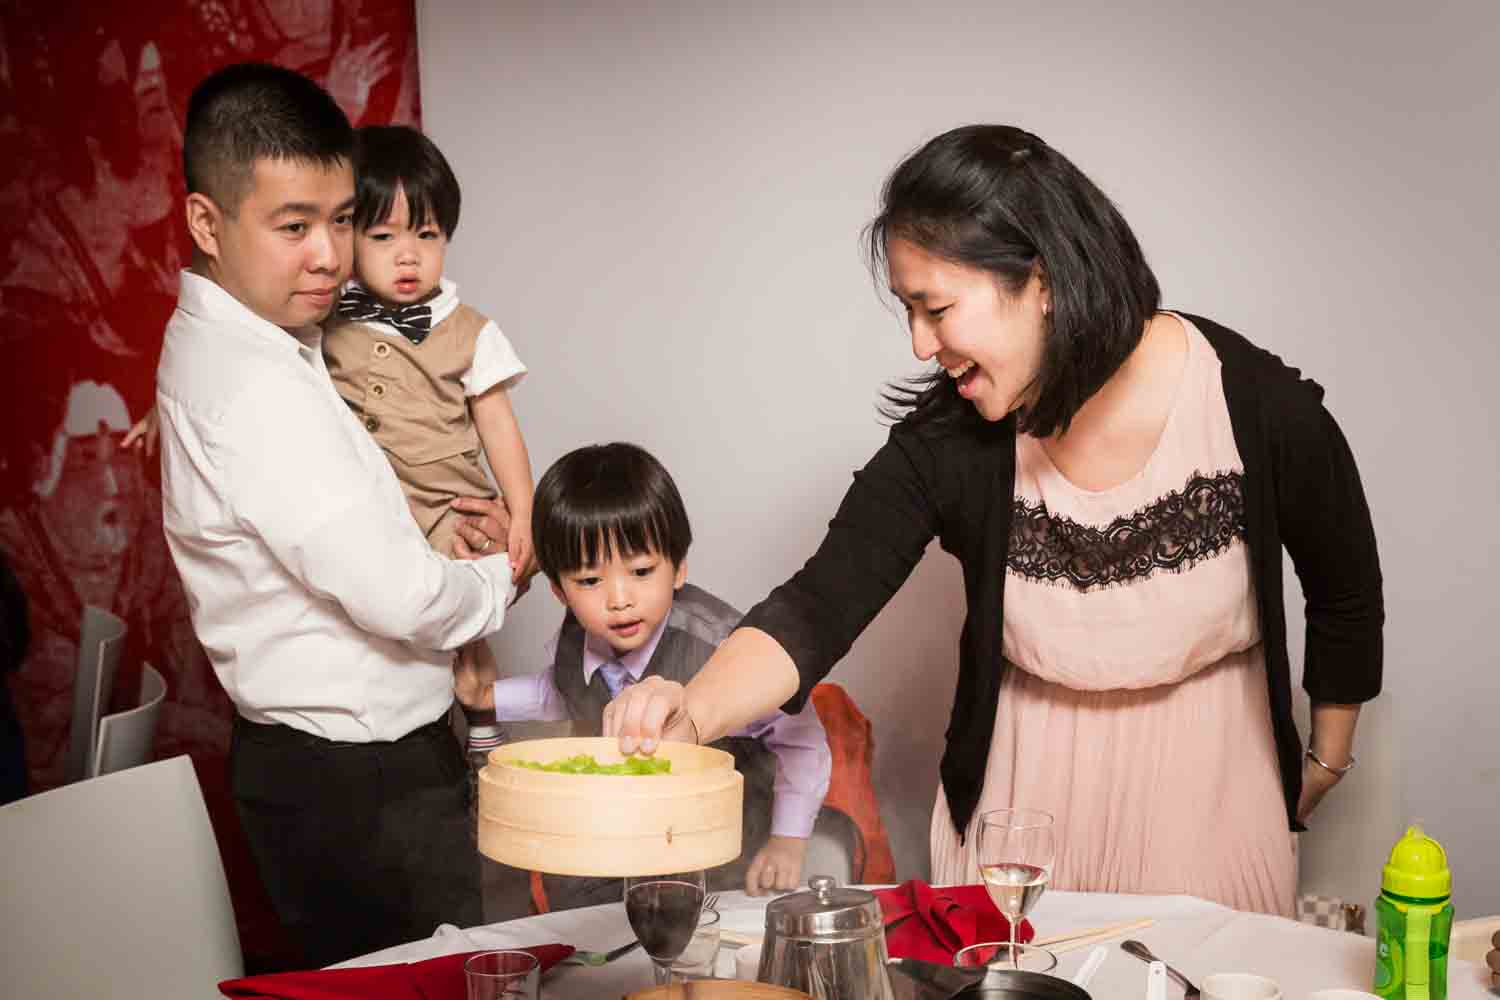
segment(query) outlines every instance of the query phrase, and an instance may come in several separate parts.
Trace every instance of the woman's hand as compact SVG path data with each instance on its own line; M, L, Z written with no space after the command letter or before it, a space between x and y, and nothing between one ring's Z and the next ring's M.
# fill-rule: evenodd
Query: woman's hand
M1315 751L1326 767L1313 760L1309 754L1304 754L1302 770L1302 791L1299 799L1296 818L1301 823L1314 811L1324 796L1353 764L1352 750L1357 722L1362 707L1358 704L1345 704L1314 701L1311 706L1311 726L1308 747ZM1341 773L1335 773L1328 768L1338 769Z
M1299 822L1305 822L1307 818L1316 808L1326 794L1340 781L1341 777L1317 764L1309 757L1303 756L1302 787L1297 809L1297 818Z
M618 738L622 754L653 754L663 738L698 743L696 727L687 712L685 688L682 684L655 676L648 676L638 683L628 686L605 707L603 714L603 736Z

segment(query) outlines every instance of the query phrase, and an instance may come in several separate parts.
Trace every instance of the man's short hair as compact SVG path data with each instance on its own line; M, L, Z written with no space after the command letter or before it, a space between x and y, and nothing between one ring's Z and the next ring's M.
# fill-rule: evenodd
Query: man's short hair
M222 68L200 82L190 97L184 138L183 161L187 192L205 194L232 218L252 186L255 164L259 159L290 160L329 168L352 158L354 132L344 112L322 87L297 72L270 64L244 63Z

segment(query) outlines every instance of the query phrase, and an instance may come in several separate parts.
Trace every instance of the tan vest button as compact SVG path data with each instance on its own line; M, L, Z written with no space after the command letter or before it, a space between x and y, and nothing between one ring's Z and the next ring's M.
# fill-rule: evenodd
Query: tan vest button
M374 353L376 357L385 358L390 352L390 347L387 343L381 342L377 342L374 346Z
M386 390L385 384L377 382L370 385L370 392L377 397L383 397Z
M380 425L380 422L378 418L374 416L369 416L365 421L365 425L368 431L373 432L377 431Z

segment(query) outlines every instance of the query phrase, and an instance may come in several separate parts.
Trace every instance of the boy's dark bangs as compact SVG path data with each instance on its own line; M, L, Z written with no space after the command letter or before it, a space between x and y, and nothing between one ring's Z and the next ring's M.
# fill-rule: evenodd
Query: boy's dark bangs
M659 513L648 508L583 512L563 511L560 535L563 546L555 562L561 572L572 572L607 561L613 553L625 558L651 553L669 557L667 526Z

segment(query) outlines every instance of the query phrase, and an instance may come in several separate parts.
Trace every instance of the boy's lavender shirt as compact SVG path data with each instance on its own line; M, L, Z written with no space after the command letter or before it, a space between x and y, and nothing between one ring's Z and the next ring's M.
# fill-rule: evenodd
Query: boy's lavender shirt
M828 788L832 761L824 729L810 701L803 710L793 716L778 710L729 735L759 740L777 759L771 831L772 836L809 838ZM572 717L553 680L553 666L539 673L502 679L494 684L496 722L563 721ZM585 684L602 667L612 662L623 666L632 683L640 680L649 664L668 622L664 617L645 644L619 658L601 641L589 634L585 640L583 666ZM555 661L556 637L548 646L548 658Z

